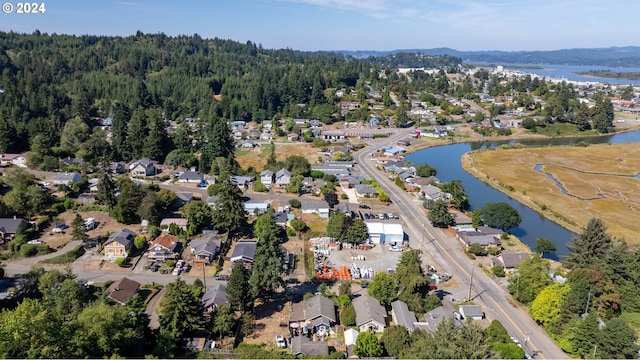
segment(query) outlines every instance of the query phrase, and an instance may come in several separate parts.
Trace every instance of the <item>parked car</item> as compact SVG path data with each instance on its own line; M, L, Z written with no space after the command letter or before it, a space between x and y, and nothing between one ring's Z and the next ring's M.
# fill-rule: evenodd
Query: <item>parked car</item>
M370 209L370 208L369 206L364 204L360 204L359 207L359 208L364 209Z
M369 281L363 280L360 285L361 285L361 288L367 288L369 284Z
M226 281L229 279L229 275L216 275L214 278L215 280Z
M285 338L282 336L279 335L275 337L275 341L278 348L286 348L287 346Z
M55 233L63 233L65 229L69 228L68 227L68 225L64 223L63 223L55 226L52 231Z
M364 216L365 219L370 219L370 218L369 214L365 213Z
M176 276L181 274L182 270L181 268L175 267L172 273L172 275L175 275Z
M403 248L399 246L393 245L395 246L390 247L390 251L395 252L402 252L403 250Z
M160 264L154 263L150 266L150 270L153 272L157 272L160 268L162 266L158 265Z

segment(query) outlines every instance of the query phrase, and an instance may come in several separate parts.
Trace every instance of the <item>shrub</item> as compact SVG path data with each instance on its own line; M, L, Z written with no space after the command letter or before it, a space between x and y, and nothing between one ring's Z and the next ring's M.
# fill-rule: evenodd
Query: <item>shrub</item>
M347 194L343 193L340 195L340 198L343 200L345 200L349 198Z
M168 267L172 267L175 266L176 261L174 260L167 260L166 263Z
M123 266L125 262L125 258L118 258L115 260L115 264L120 265L118 266Z
M343 308L340 313L340 320L342 325L345 326L352 326L356 324L356 316L355 309L352 304L349 304L349 305Z
M300 208L301 206L301 204L299 200L297 199L290 199L288 203L293 208Z
M496 247L491 247L488 249L488 253L493 256L496 256L500 254L501 253L501 249Z
M481 245L477 243L473 243L475 244L471 244L468 249L468 252L476 256L486 256L487 254L487 250Z
M491 268L492 274L498 277L504 277L505 275L504 267L502 266L496 265Z
M268 191L267 187L260 181L256 181L253 186L253 190L257 192L266 192Z

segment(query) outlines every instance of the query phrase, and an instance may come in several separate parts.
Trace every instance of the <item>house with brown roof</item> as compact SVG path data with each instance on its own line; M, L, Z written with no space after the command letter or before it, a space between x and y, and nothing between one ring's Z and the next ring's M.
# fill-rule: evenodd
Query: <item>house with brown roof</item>
M164 261L168 259L175 259L179 257L181 248L181 243L179 242L177 237L169 233L164 233L159 236L150 244L148 252L148 258L155 260L160 260Z
M188 223L188 219L184 218L165 218L161 220L160 225L161 228L169 228L171 224L174 224L180 228L186 231Z
M108 289L107 298L112 300L119 304L124 306L128 300L129 300L139 293L139 289L141 284L124 276L123 278L117 281L110 285Z

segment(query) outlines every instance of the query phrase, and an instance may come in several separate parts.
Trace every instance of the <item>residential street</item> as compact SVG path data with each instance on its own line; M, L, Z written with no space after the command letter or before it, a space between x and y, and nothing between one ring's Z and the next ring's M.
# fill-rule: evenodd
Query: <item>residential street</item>
M368 147L357 152L354 156L360 166L361 172L369 178L375 179L399 208L401 217L404 221L405 231L409 237L410 246L421 250L432 255L439 264L466 288L470 288L470 299L482 306L488 318L499 320L511 335L517 338L524 347L527 354L536 354L538 358L556 359L569 358L538 325L531 318L528 313L518 307L514 306L515 302L504 288L500 286L479 269L475 269L466 256L459 250L456 239L435 227L427 220L421 204L414 200L386 177L382 172L376 170L374 164L369 160L370 154L374 152L381 146L385 144L393 144L398 140L403 139L414 129L403 129L393 136L380 140Z

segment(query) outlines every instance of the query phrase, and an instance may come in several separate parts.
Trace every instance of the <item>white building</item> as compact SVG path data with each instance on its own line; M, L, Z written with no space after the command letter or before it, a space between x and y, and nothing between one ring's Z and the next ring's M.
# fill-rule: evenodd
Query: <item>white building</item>
M393 244L402 245L404 238L404 232L401 224L397 223L368 222L365 222L369 233L369 239L370 243L379 244Z

